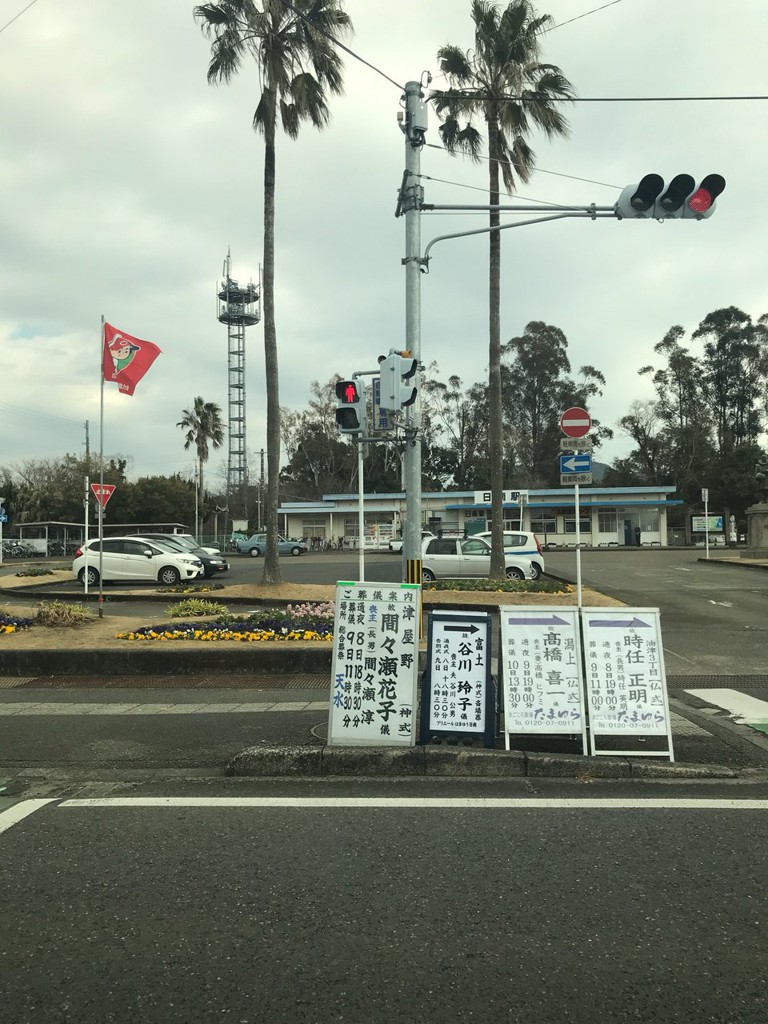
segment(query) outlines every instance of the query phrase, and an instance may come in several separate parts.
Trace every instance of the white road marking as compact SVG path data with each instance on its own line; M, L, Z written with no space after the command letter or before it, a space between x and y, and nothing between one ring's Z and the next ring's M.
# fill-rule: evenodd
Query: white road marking
M689 659L673 651L665 646L664 649L665 654L670 654L684 661L690 665L695 665L695 663Z
M278 712L328 711L328 700L305 702L257 703L165 704L130 704L110 702L100 703L68 702L14 702L0 703L0 717L53 715L61 716L126 715L168 715L221 713L244 714Z
M712 599L709 599L709 603L713 605L721 606L726 607L733 607L733 602L728 602L716 601Z
M739 810L768 810L768 800L748 799L697 799L651 798L647 799L597 798L502 798L336 797L116 797L112 798L71 799L57 805L62 808L101 808L105 807L150 808L204 807L279 808L388 808L485 809L490 808L523 810L530 809L594 809L617 810L672 809Z
M5 831L44 806L52 802L52 799L31 799L19 803L0 813L0 833Z
M720 707L726 710L741 723L753 723L768 724L768 702L759 699L740 692L735 689L691 689L684 691L706 702Z

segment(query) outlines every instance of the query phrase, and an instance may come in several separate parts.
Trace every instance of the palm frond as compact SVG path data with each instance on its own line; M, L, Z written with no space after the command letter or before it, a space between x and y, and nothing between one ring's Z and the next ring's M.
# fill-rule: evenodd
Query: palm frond
M469 122L463 128L457 119L448 116L439 128L438 132L445 148L452 153L460 153L469 157L474 162L478 162L482 148L482 134Z

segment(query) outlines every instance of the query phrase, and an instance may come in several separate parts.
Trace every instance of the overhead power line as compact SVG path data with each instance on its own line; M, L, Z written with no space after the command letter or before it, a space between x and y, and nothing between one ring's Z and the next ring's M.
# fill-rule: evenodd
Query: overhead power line
M542 100L550 102L554 100L565 103L638 102L648 103L659 102L707 102L768 100L768 95L708 96L673 96L603 97L561 96L545 93L528 93L530 94L503 96L498 97L499 101L520 102L532 102ZM472 92L464 92L454 91L451 95L460 98L474 99L483 97Z
M615 189L620 191L623 186L616 185L561 172L557 172L536 167L536 172L565 178L582 182ZM427 148L434 148L442 152L448 152L445 147L432 143L426 143ZM486 156L479 156L478 159L490 162L491 159L497 159ZM478 186L466 186L476 188ZM451 183L455 185L460 183ZM540 200L531 200L535 202ZM441 179L433 179L437 181ZM482 190L487 192L487 189Z
M542 35L588 16L589 15L599 12L622 1L623 0L609 0L611 1L599 7L585 12L572 18L568 19L542 31Z
M30 0L32 1L17 14L6 23L0 27L0 34L4 31L14 22L19 18L32 6L38 1L36 0Z
M366 60L356 53L330 33L319 29L313 25L314 30L329 39L337 46L346 53L381 76L399 89L404 91L404 86L401 85L379 68ZM293 5L289 0L281 0L296 16L301 18L311 24L307 16Z

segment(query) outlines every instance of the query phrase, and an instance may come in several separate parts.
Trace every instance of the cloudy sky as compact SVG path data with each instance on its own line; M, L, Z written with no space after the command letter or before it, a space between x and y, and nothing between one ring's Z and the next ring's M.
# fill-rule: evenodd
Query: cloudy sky
M177 422L197 394L226 408L226 330L216 320L215 288L229 247L235 278L258 280L261 259L263 146L250 127L259 85L253 67L228 86L206 85L209 44L194 21L189 0L33 0L0 0L0 413L0 465L84 451L86 420L98 451L100 318L161 346L163 353L131 398L105 388L105 452L128 456L131 476L193 471ZM623 186L648 173L722 173L729 183L714 216L705 222L565 221L502 234L502 337L514 337L530 320L545 320L566 332L572 366L594 364L607 376L607 391L590 411L613 426L634 398L652 397L637 368L654 360L653 347L674 323L692 331L710 310L734 304L755 317L768 311L764 193L768 174L768 102L655 103L583 102L572 106L568 141L533 140L539 169L519 200L612 205ZM393 216L404 163L404 143L396 121L402 89L351 57L346 60L346 96L333 104L333 122L323 134L306 127L298 141L278 140L277 275L276 300L282 405L299 410L308 403L310 382L375 367L377 354L404 344L404 221ZM559 65L583 98L768 95L768 6L764 0L618 0L591 14L602 0L550 0L537 6L560 25L547 35L544 59ZM481 236L437 245L423 288L422 357L469 384L484 377L487 363L487 238ZM447 41L468 49L472 44L469 0L346 0L356 31L350 48L400 85L430 71L439 87L436 50ZM442 153L433 115L421 166L428 203L480 203L488 169ZM247 333L248 449L264 447L263 333L260 324ZM483 226L484 215L424 215L422 239ZM598 456L605 461L626 453L629 443L619 434ZM207 478L214 481L221 458L213 457Z

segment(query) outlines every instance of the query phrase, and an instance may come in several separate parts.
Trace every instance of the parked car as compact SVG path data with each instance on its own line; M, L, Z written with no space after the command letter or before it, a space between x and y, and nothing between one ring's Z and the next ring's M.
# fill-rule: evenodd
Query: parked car
M530 532L510 531L504 530L503 535L503 547L506 554L522 555L530 559L536 571L536 578L542 575L545 569L542 547L536 535ZM471 535L479 537L491 544L491 531Z
M424 541L422 555L422 580L426 582L439 578L482 578L490 576L490 563L491 547L484 539L476 537L464 538L432 538ZM505 553L505 571L507 579L536 579L536 573L530 558Z
M179 551L198 557L203 565L205 577L217 576L228 571L230 567L228 561L218 552L211 554L209 549L199 547L191 535L157 533L135 535L140 539L147 539L157 546L172 551Z
M203 565L201 560L190 553L172 551L135 536L104 539L101 543L101 565L103 582L154 580L168 587L203 576ZM77 549L73 563L73 576L83 584L87 575L89 587L99 583L100 542L97 538ZM88 552L86 569L85 548Z
M158 540L171 538L175 540L182 540L196 549L200 549L210 554L217 555L221 553L220 545L200 545L197 540L192 534L186 533L176 533L150 532L146 533L142 531L135 534L135 536L143 536Z
M388 545L389 552L402 552L403 540L402 536L397 538L390 538ZM433 538L435 535L429 531L422 531L422 545L425 539Z
M237 542L237 548L240 553L248 554L252 557L260 557L266 552L267 534L255 534L246 540ZM296 556L307 552L308 548L306 543L302 540L288 539L278 536L278 555L288 554Z

